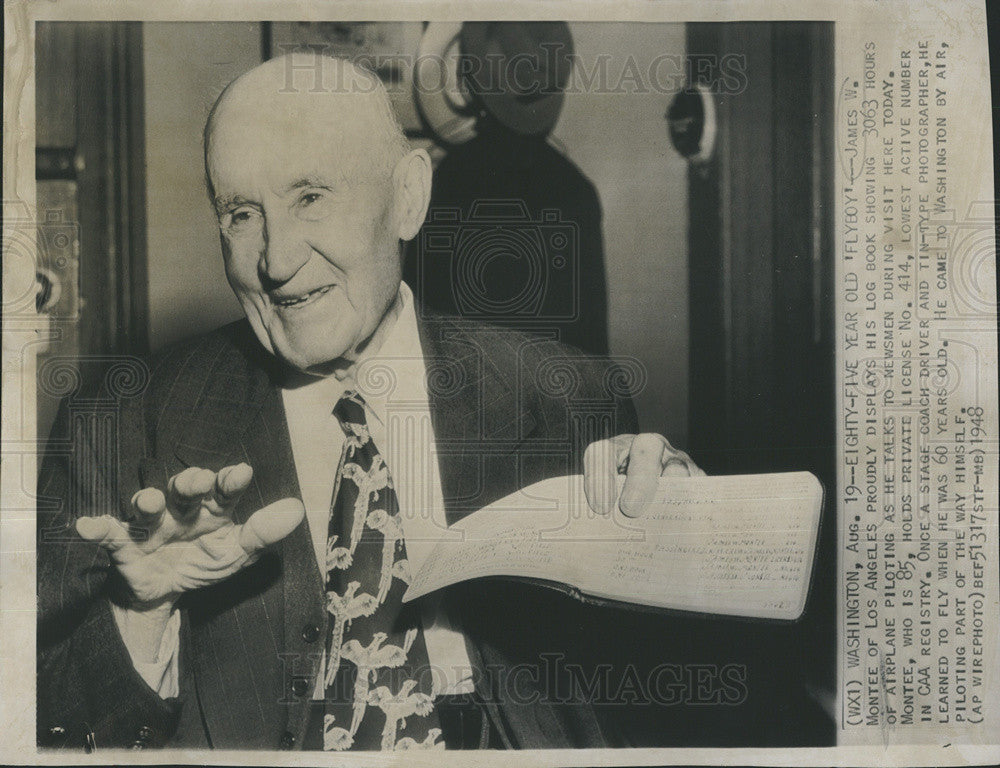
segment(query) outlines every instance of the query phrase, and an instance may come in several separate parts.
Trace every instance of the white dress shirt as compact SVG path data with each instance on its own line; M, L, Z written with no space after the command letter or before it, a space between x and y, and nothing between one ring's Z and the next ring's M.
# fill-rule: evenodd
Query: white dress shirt
M305 385L281 390L299 485L318 566L325 573L330 506L345 435L332 409L345 390L353 387L365 401L369 430L390 471L397 494L410 571L415 575L447 527L434 436L431 421L425 370L412 294L408 286L401 282L397 316L377 352L359 362L352 379L318 378ZM464 635L454 628L432 595L422 617L435 694L472 693L473 680ZM177 660L179 645L179 615L174 612L154 663L132 662L145 681L164 698L178 695ZM115 616L124 637L129 611L114 606ZM323 699L322 674L318 676L313 698Z

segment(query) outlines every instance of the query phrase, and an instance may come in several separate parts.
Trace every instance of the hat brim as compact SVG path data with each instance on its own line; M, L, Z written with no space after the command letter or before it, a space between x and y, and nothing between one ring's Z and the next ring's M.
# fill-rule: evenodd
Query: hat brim
M429 22L421 37L413 75L414 100L419 116L427 128L441 143L454 145L464 143L476 135L474 109L460 97L458 78L459 42L462 26L461 22Z
M544 95L532 100L518 102L515 97L503 94L489 94L475 95L485 110L500 123L511 130L523 135L539 135L548 133L554 128L562 109L564 95L561 91L557 93Z
M569 76L568 70L559 83L560 87L545 93L528 95L524 97L495 90L479 89L473 78L467 84L474 97L491 116L508 128L523 135L535 135L546 134L554 128L563 106L564 94L562 88L565 78ZM497 53L497 49L492 22L467 22L462 25L460 36L462 54L487 58ZM567 22L524 22L525 25L544 26L546 41L560 47L566 56L572 56L574 42ZM513 26L518 23L507 22Z

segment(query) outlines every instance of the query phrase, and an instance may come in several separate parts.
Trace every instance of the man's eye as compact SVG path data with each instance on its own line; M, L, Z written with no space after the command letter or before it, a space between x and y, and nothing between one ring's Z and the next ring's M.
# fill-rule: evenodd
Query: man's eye
M323 190L303 192L297 199L295 205L296 215L300 218L306 220L319 220L324 218L330 213L330 199L328 195L324 194Z
M241 208L225 213L221 218L221 223L223 228L230 232L239 233L247 231L255 226L260 217L258 212L252 209L246 208Z

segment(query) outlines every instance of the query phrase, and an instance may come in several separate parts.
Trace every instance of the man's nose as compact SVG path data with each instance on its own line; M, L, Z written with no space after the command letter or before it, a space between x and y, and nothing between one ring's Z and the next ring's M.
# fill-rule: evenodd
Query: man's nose
M260 274L269 282L281 285L290 280L306 262L309 258L311 249L293 222L284 217L269 217L265 219L264 240L259 267Z

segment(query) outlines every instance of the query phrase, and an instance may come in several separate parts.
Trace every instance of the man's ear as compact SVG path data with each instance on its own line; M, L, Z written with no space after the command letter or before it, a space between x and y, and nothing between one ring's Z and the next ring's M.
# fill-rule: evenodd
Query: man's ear
M423 149L414 149L398 161L393 172L393 181L395 192L395 209L397 224L397 233L400 240L409 241L416 235L424 221L431 196L432 166L428 153Z

